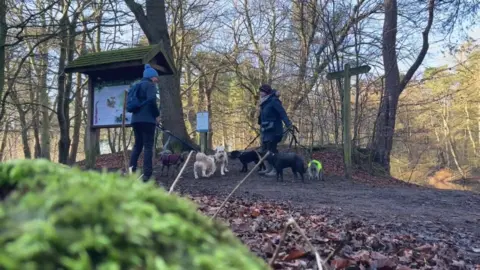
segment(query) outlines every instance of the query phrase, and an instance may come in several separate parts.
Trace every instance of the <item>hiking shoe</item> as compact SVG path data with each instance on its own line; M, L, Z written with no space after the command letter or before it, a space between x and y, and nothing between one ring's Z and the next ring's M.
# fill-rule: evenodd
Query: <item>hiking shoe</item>
M269 172L265 173L265 176L268 177L275 177L277 174L276 170L272 168Z
M270 165L271 164L266 163L268 164L265 164L266 169L265 167L265 169L258 172L258 174L263 175L269 172L273 169Z

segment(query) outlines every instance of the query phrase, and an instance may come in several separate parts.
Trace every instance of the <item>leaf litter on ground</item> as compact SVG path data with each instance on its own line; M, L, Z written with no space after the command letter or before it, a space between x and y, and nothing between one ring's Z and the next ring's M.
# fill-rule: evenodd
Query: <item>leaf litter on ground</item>
M345 241L345 245L328 263L329 269L375 269L382 270L395 269L399 270L418 269L473 269L480 270L480 254L476 252L480 242L474 235L464 231L455 230L439 223L419 221L414 224L405 224L393 220L389 223L371 224L360 218L349 216L345 216L333 210L324 209L315 214L307 214L313 211L294 210L288 203L279 203L252 201L240 199L231 199L225 205L218 218L229 226L236 235L255 253L267 261L272 257L288 218L292 216L304 231L309 240L318 251L323 259L327 258L341 241ZM299 233L294 230L289 230L274 265L274 269L294 270L299 269L316 269L315 257ZM196 197L188 196L199 205L199 210L205 214L211 216L215 213L222 202L219 198L208 196Z

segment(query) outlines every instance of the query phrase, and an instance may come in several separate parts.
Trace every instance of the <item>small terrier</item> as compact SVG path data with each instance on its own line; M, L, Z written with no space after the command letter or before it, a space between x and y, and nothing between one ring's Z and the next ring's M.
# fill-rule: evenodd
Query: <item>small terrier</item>
M232 159L239 159L243 166L240 172L247 172L248 170L248 163L253 162L256 164L260 161L261 157L259 153L255 150L251 150L239 151L235 150L230 153L231 160ZM265 170L265 166L263 162L259 165L259 170Z
M197 172L198 169L200 169L202 174L202 177L207 177L207 178L211 176L215 173L216 169L215 159L214 156L205 154L200 152L199 151L196 155L196 161L195 159L193 170L195 179L199 179ZM208 175L207 171L209 171Z
M308 168L309 180L315 179L324 181L323 180L323 167L321 162L317 160L313 159L308 164Z
M180 165L182 165L185 161L189 153L190 152L185 152L174 154L171 151L167 150L160 154L160 158L162 165L161 174L163 177L164 168L167 167L167 177L169 174L169 170L170 166L175 166L175 171L178 171Z
M228 172L227 165L228 167L228 157L224 147L222 146L217 146L215 149L215 154L213 155L216 163L220 163L220 172L222 176L225 175L225 172Z

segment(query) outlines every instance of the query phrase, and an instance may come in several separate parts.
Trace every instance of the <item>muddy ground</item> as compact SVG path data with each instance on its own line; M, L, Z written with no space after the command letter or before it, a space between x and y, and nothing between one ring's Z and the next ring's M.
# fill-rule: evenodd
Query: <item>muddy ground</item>
M419 223L440 225L447 230L465 231L480 240L480 194L463 191L439 190L404 184L385 186L380 187L349 181L337 176L327 176L323 182L305 180L305 184L298 181L294 182L292 174L286 168L285 173L285 182L277 182L275 178L260 177L256 172L252 174L235 193L234 197L239 198L266 201L284 202L288 201L291 207L312 213L328 210L342 216L356 217L370 222L408 224L412 226ZM191 163L186 169L175 190L181 194L202 195L227 196L247 173L240 173L241 164L235 161L230 161L228 173L224 176L220 176L219 169L212 178L194 180ZM173 181L174 176L166 177L160 175L157 167L156 178L169 187Z

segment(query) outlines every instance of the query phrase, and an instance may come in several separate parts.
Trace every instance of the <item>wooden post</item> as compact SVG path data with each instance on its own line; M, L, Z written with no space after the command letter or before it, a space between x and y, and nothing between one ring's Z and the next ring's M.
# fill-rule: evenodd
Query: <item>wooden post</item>
M208 112L198 112L197 115L197 130L200 134L200 142L199 140L200 147L200 151L205 154L208 148L208 142L209 122L209 117Z
M343 141L345 176L347 179L351 179L352 169L352 153L351 130L351 106L350 83L351 77L360 74L367 73L371 68L370 66L366 65L350 69L350 64L345 64L343 71L332 72L327 74L327 79L331 80L344 78L343 93L342 113L343 117Z
M123 149L124 169L125 174L126 174L130 171L128 169L129 167L129 162L127 153L126 134L126 130L125 126L126 122L126 106L127 100L128 90L125 90L124 93L123 107L122 116L122 137Z
M87 118L86 139L84 153L85 151L86 167L88 169L93 169L95 168L97 152L96 149L97 141L99 130L94 128L93 127L93 122L94 108L93 103L94 103L93 99L94 83L93 84L94 77L89 75L88 84L88 99L89 106L87 106Z
M343 101L343 124L344 158L345 175L347 179L351 178L352 165L351 146L352 146L350 128L351 130L351 121L350 116L351 112L351 108L350 82L351 79L350 74L350 68L349 64L344 64L344 78Z
M208 145L208 132L200 132L200 143L199 141L201 151L202 153L206 153L206 151L208 148L207 143Z

